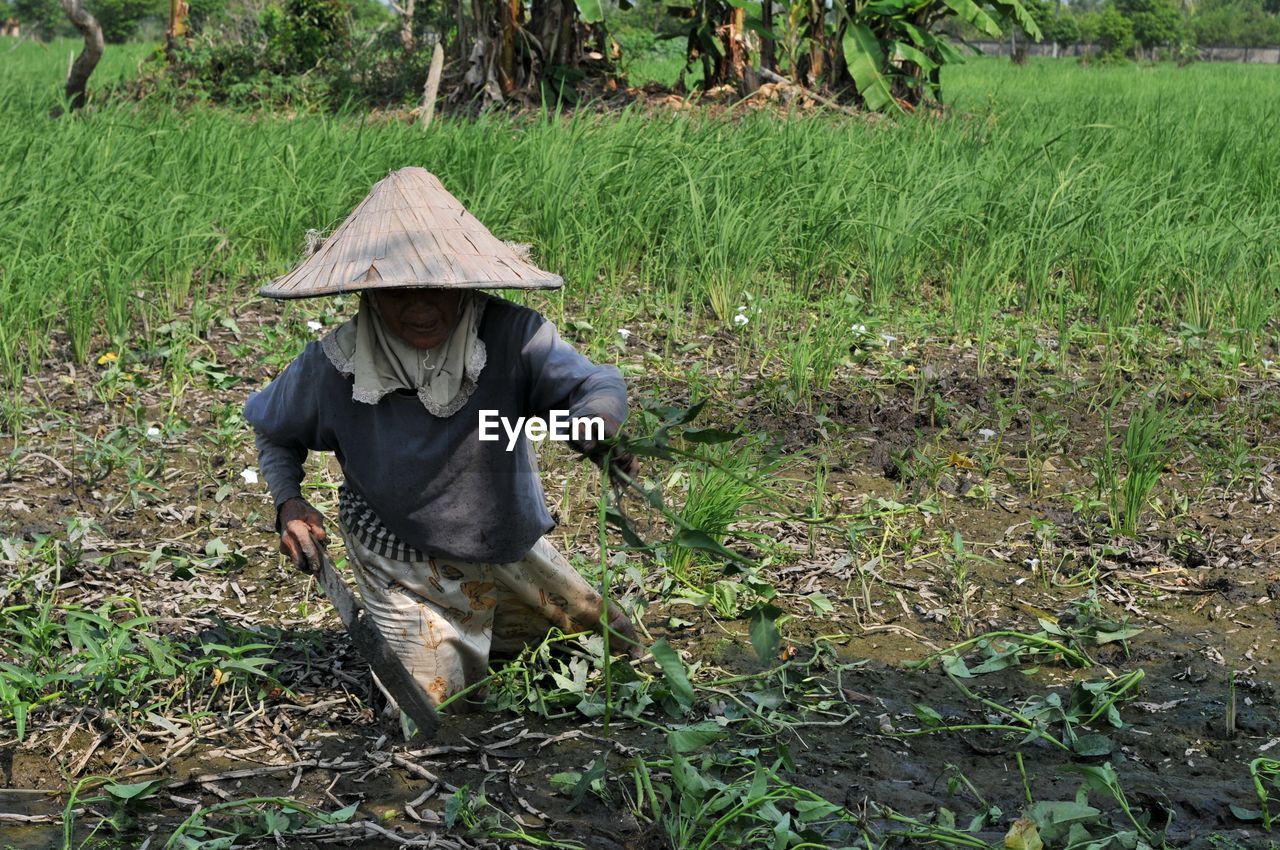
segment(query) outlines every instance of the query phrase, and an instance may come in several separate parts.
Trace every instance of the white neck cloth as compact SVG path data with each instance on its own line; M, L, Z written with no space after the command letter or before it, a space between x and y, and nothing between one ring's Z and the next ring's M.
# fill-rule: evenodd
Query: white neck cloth
M427 412L439 417L447 417L458 411L469 400L487 360L485 345L477 334L487 297L480 293L465 291L460 300L458 322L445 340L431 349L417 349L397 337L386 326L366 290L361 294L358 314L322 339L322 347L332 364L341 372L353 377L352 400L375 405L387 394L402 389L414 390Z

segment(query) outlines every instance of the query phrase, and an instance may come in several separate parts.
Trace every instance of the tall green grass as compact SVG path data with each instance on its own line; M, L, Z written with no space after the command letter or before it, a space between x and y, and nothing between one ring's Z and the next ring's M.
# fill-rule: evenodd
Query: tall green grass
M565 275L571 300L599 296L601 334L636 312L638 299L680 327L690 317L722 323L749 292L764 310L749 329L776 343L802 339L814 329L795 325L796 305L816 305L806 316L848 317L851 309L886 310L914 302L950 318L957 333L976 335L1000 311L1020 310L1051 325L1068 316L1111 329L1132 325L1175 326L1188 319L1250 345L1275 314L1280 216L1280 111L1280 68L1228 66L1088 69L1049 61L1022 68L981 60L948 73L953 113L874 122L844 117L747 115L738 120L640 113L437 121L429 131L357 115L245 115L205 109L178 112L159 104L113 104L57 121L46 117L67 62L66 43L59 48L0 45L0 371L11 388L51 350L84 360L101 334L127 338L145 313L153 327L191 298L240 300L297 260L307 228L331 229L388 170L414 164L430 169L499 236L533 243L539 262ZM108 51L107 77L124 75L139 56Z

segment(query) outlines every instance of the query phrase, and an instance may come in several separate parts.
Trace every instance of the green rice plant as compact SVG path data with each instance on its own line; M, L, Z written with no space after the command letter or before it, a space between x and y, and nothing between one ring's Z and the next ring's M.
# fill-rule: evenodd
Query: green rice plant
M10 584L3 600L6 631L0 638L0 721L11 722L18 737L24 737L34 710L64 701L95 706L114 715L121 722L153 712L163 712L179 707L191 714L208 708L215 703L235 704L237 690L246 702L275 681L269 673L274 661L262 652L273 649L269 644L230 639L226 644L210 641L186 643L151 631L155 618L145 614L137 600L111 596L91 608L63 601L58 595L62 564L78 560L74 535L70 542L46 538L29 546L7 539L1 540L5 561L19 560L33 565Z
M810 558L814 555L818 532L818 524L827 513L827 507L829 498L828 489L830 471L826 458L819 458L814 473L812 494L809 507L809 527L808 542Z
M750 509L761 502L763 489L771 467L775 465L761 459L756 441L740 445L727 443L709 447L704 456L707 462L690 461L678 467L674 475L683 493L683 502L676 514L685 527L699 530L717 543L723 543L734 523L748 518ZM700 563L704 568L708 563L702 548L683 544L678 536L667 547L665 566L678 581L699 589L709 583L705 569L695 569Z
M668 755L664 758L634 760L632 770L634 793L632 809L660 825L671 847L705 850L718 847L750 847L799 848L831 845L817 842L829 834L848 834L855 821L852 813L813 792L784 780L782 772L792 768L785 754L770 763L756 757L720 757L707 753L696 759L687 755L699 739L704 747L716 733L707 730L701 737L690 728L668 733Z
M1124 432L1118 453L1114 446L1110 409L1103 412L1103 441L1100 454L1092 460L1098 498L1107 508L1111 529L1114 533L1130 535L1135 533L1142 512L1163 471L1168 459L1168 444L1180 430L1178 424L1153 403L1146 403L1135 410ZM1125 476L1121 480L1122 464Z
M331 230L376 179L407 163L426 164L499 237L533 243L536 259L570 281L565 295L546 300L552 311L579 315L587 304L660 305L677 341L705 323L731 321L744 291L765 307L776 347L797 342L808 332L788 306L797 298L819 315L845 310L844 294L854 293L876 309L918 307L934 320L952 314L955 335L980 341L985 369L999 311L1016 307L1027 321L1058 325L1060 364L1065 371L1078 328L1142 326L1171 332L1184 319L1228 337L1251 359L1275 318L1276 279L1271 237L1280 199L1255 180L1276 170L1280 117L1266 107L1280 91L1280 81L1261 67L1154 68L1143 74L1043 62L1021 70L983 59L949 71L954 110L941 117L911 116L877 124L812 115L747 114L728 122L700 114L654 115L643 111L461 120L442 115L426 137L416 127L315 114L245 116L224 110L102 100L73 120L45 120L67 53L23 41L6 55L0 118L9 129L0 139L0 302L0 384L10 396L50 352L89 365L115 340L148 351L164 324L193 308L242 304L262 281L296 263L307 229ZM103 83L131 72L136 48L112 48L98 73ZM283 307L280 348L296 351L295 316L317 308L305 304ZM177 389L200 346L189 338L170 359Z
M1249 771L1259 803L1262 821L1265 829L1271 831L1273 822L1270 804L1273 794L1280 794L1280 761L1260 756L1249 763Z
M1152 491L1159 480L1168 458L1168 444L1176 429L1174 421L1155 405L1145 405L1137 410L1126 427L1121 451L1127 472L1121 493L1122 519L1119 531L1126 534L1134 534L1141 514Z

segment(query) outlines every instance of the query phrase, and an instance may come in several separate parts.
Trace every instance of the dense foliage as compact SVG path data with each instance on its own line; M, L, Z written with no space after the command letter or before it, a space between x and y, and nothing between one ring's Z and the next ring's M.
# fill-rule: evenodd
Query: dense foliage
M1028 7L1041 27L1046 42L1064 47L1079 46L1100 51L1102 55L1114 58L1143 52L1144 56L1159 56L1163 50L1183 57L1194 54L1194 46L1250 47L1280 46L1280 0L1206 0L1190 5L1173 0L1082 0L1063 5L1053 0L1028 0Z
M87 0L86 5L102 26L105 39L108 43L122 43L137 35L142 24L147 20L159 21L167 14L168 4L165 0ZM45 40L59 36L69 36L75 33L57 0L11 0L12 13L33 36ZM0 6L0 18L7 17Z
M610 87L628 69L656 61L682 65L677 84L728 85L747 95L776 72L802 85L872 109L910 108L928 98L941 99L942 67L959 60L958 41L1004 39L1010 31L1106 59L1172 57L1194 59L1194 43L1248 47L1280 43L1280 0L1206 0L1186 10L1175 0L988 0L841 0L830 7L807 0L677 0L606 6L599 0L533 0L525 5L483 0L468 5L437 0L266 0L190 0L187 37L171 47L168 65L152 74L154 83L185 98L237 104L275 103L332 108L348 105L409 108L420 100L433 43L442 42L449 58L441 93L454 107L479 107L490 103L576 100L575 87L586 78ZM145 28L154 38L162 31L169 11L166 0L86 0L110 43L124 41ZM8 0L13 12L37 38L73 34L56 0Z

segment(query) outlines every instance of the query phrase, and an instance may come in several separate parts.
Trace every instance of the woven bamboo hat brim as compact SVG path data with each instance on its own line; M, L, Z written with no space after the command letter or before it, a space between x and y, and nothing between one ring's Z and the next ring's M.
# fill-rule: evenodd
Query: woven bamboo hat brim
M337 294L354 290L409 287L469 289L491 288L546 289L562 287L563 278L537 268L510 245L494 236L451 195L434 175L419 167L409 167L394 172L374 185L369 194L312 256L288 273L260 289L260 295L285 299Z

